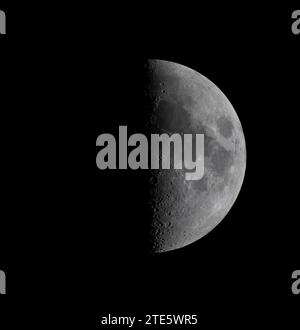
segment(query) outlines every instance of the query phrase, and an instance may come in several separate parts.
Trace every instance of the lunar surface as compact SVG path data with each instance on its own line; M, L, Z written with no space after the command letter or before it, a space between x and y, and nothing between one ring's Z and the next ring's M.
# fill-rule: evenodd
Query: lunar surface
M145 90L147 100L148 124L148 129L150 133L187 134L204 134L205 140L204 150L205 170L203 178L196 181L186 181L185 176L186 170L173 169L169 170L150 170L149 183L149 189L150 193L148 205L151 216L149 243L151 252L163 252L181 248L198 240L209 232L222 221L233 205L240 191L244 178L246 166L246 149L244 135L240 121L232 105L219 88L208 79L199 73L189 68L179 64L160 60L149 60L145 66L147 79Z

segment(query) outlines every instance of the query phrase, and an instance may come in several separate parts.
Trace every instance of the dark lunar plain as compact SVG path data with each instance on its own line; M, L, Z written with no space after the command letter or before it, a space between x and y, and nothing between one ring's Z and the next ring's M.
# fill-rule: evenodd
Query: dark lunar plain
M299 80L299 37L291 33L291 13L297 7L286 5L219 5L200 2L163 4L146 3L76 5L66 8L46 8L42 2L33 9L26 3L23 10L7 7L10 25L4 49L0 41L1 68L0 72L1 88L2 142L3 212L0 229L0 270L7 271L9 295L0 297L0 324L5 319L9 320L11 328L22 329L41 318L38 329L62 327L68 329L84 317L82 329L94 328L101 315L133 315L142 318L147 314L198 314L198 324L190 329L259 327L291 329L297 326L299 296L294 296L291 291L293 270L300 269L298 200ZM145 64L149 58L181 64L205 76L221 90L231 103L241 123L246 143L247 159L245 176L237 198L224 218L207 234L181 248L161 253L153 253L153 241L148 239L153 219L151 173L145 170L116 170L102 171L92 167L92 143L101 133L110 133L117 137L120 124L128 126L128 134L149 133L149 112L144 110L149 104L145 98ZM162 125L172 125L172 119L163 120ZM170 205L170 211L176 213L177 209Z

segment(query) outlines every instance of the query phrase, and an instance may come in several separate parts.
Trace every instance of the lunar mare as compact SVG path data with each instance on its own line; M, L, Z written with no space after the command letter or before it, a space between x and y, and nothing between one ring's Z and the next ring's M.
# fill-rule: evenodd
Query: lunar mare
M187 181L185 175L185 170L171 169L167 171L161 170L150 170L149 185L150 189L149 206L151 217L149 241L151 252L164 252L180 248L194 242L204 236L222 221L233 205L240 191L244 178L246 167L246 147L242 127L238 117L232 105L219 88L208 79L199 73L180 64L158 60L149 60L145 68L147 79L145 86L145 91L147 98L147 110L149 114L148 129L151 133L184 134L204 134L204 162L205 166L204 175L200 181Z

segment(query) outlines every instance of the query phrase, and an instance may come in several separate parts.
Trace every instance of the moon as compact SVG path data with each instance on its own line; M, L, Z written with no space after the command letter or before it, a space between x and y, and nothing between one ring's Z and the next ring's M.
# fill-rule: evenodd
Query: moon
M194 70L180 64L161 60L148 60L145 69L146 82L144 88L146 99L146 109L148 116L147 130L153 133L204 134L204 160L205 166L204 175L200 181L187 181L185 177L185 170L150 170L149 181L149 196L148 205L151 216L149 232L149 247L151 252L158 253L178 249L197 241L208 233L222 221L233 205L240 191L244 179L246 167L246 148L244 135L240 121L232 105L219 88L207 78Z

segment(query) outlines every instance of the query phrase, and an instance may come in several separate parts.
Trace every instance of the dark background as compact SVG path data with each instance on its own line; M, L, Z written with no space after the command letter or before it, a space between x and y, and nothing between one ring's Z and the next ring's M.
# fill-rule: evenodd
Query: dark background
M113 8L75 5L68 7L39 5L9 8L0 2L7 15L7 36L1 39L1 87L4 112L3 146L9 156L25 145L33 147L33 153L19 151L33 175L19 167L8 178L6 193L8 216L4 222L7 235L0 232L0 269L6 270L8 279L8 296L1 297L2 309L18 306L30 296L35 306L52 297L66 296L66 306L74 296L84 294L85 300L77 297L76 304L84 307L91 313L88 322L108 313L116 315L173 314L179 313L198 314L200 326L220 324L228 326L281 324L285 326L296 323L296 297L291 292L291 274L299 266L299 221L297 217L297 160L299 80L299 37L291 33L291 13L298 7L273 5L265 8L261 6L209 6L203 3L161 5L117 5ZM92 172L89 161L90 151L87 147L92 139L105 131L117 135L118 125L128 125L132 133L137 132L143 119L141 91L142 63L147 58L163 59L185 65L206 76L220 88L232 103L242 123L246 140L248 160L245 180L237 200L227 216L213 231L197 242L182 249L153 256L145 253L143 232L145 217L143 206L146 194L144 173L128 171L109 173ZM6 160L7 172L17 164ZM26 139L20 132L26 130Z
M201 326L216 324L240 326L246 322L252 326L275 324L288 325L296 321L295 297L291 292L291 272L299 267L299 225L293 205L297 198L295 193L297 160L292 156L295 150L297 105L299 84L297 80L299 73L297 66L299 38L291 33L290 17L293 7L218 7L214 8L186 6L176 8L172 7L163 13L159 10L154 14L136 16L132 23L124 13L124 21L112 20L112 25L131 27L121 34L118 28L104 35L100 48L105 54L105 67L99 59L99 79L112 88L104 87L110 110L109 116L101 100L95 110L96 137L103 132L110 132L116 136L119 125L123 124L132 127L131 133L138 131L134 125L141 116L137 96L140 60L144 58L154 58L178 62L199 71L214 82L225 94L234 106L242 123L246 140L248 157L245 181L235 204L224 220L210 233L199 241L180 250L158 255L144 255L138 229L146 218L143 207L143 181L139 174L126 173L101 173L96 169L95 205L99 205L99 211L95 213L95 221L98 225L95 242L96 246L101 241L99 252L99 266L96 259L96 316L114 314L118 315L156 313L198 313Z

